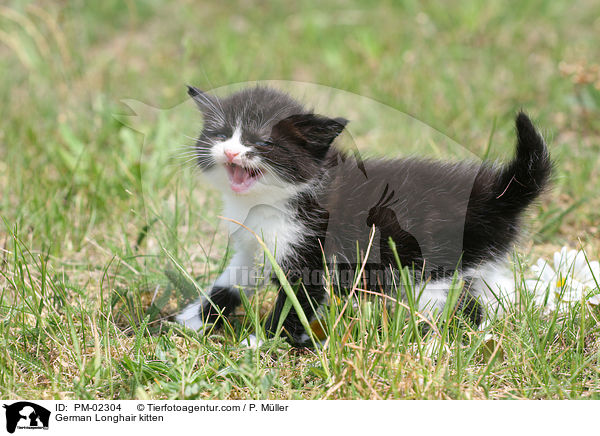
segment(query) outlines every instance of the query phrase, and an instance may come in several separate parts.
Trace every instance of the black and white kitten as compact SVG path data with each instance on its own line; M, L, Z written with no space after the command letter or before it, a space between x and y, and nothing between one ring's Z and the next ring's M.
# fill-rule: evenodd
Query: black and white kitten
M348 123L344 118L330 118L313 113L284 93L266 87L253 87L220 99L189 86L188 92L203 113L204 126L195 146L198 167L223 194L224 216L243 224L248 229L228 221L230 236L235 252L228 267L215 282L206 296L184 309L176 319L192 329L202 329L226 316L240 304L240 290L251 294L268 276L269 266L252 231L261 237L297 289L297 296L305 313L310 317L327 296L323 279L327 270L339 290L352 287L356 272L364 262L365 268L359 287L388 292L401 288L398 278L398 261L412 271L419 309L433 315L443 309L455 272L464 283L462 304L476 324L514 296L514 280L504 258L518 234L520 214L543 190L550 176L552 165L545 143L525 114L519 113L516 119L517 136L516 157L504 166L470 163L448 163L410 158L399 160L364 160L340 151L331 144ZM292 344L306 344L309 338L293 308L282 324ZM286 299L285 291L280 290L273 310L266 323L266 331L273 335ZM398 260L389 241L395 244Z

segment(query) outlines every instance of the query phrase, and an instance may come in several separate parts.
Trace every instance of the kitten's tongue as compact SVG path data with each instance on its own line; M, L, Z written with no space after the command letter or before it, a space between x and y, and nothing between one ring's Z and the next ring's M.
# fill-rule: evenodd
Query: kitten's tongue
M235 165L233 168L232 175L231 179L232 183L238 184L242 184L246 182L250 177L250 175L243 167Z
M227 170L229 175L231 188L234 192L242 193L248 190L257 180L257 176L244 168L238 165L228 165Z

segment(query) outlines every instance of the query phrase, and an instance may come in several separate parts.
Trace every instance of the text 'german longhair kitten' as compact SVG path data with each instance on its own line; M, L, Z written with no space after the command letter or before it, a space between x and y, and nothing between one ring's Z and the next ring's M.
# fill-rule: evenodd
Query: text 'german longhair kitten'
M520 215L543 190L549 178L552 166L545 143L525 114L519 113L516 119L517 138L516 155L510 163L500 166L484 163L448 163L410 158L398 160L364 160L340 151L331 144L348 123L344 118L330 118L312 113L284 93L265 87L249 88L220 99L190 86L188 92L203 113L204 126L196 144L197 164L206 176L223 194L224 216L243 224L247 229L233 222L228 222L234 254L229 265L205 296L181 312L176 319L192 329L202 329L230 314L241 302L240 291L250 293L269 276L269 263L265 262L261 248L251 230L261 237L296 288L297 297L308 318L325 299L324 275L327 270L337 289L352 288L356 270L364 263L365 269L359 285L374 291L392 292L401 288L398 279L398 265L390 239L395 245L400 264L411 270L419 309L433 315L443 309L455 272L464 284L463 308L469 308L469 316L476 323L500 307L504 299L510 300L514 291L513 277L503 261L518 233ZM294 344L306 344L309 338L293 308L283 322L284 331ZM273 335L287 296L280 290L273 310L266 323L266 331Z

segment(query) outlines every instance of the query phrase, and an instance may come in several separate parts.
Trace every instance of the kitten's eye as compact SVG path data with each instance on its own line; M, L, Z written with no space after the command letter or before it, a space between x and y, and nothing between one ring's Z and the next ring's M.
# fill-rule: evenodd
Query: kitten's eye
M214 137L217 139L222 140L227 139L227 135L220 133L219 134L215 134Z
M257 141L253 144L260 147L269 147L273 145L273 143L269 141Z

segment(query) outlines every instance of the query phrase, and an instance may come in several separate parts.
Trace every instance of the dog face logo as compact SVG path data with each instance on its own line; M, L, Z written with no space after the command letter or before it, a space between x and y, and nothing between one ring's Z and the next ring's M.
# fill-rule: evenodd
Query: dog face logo
M16 428L23 429L48 429L51 412L43 407L33 403L24 401L2 406L6 409L6 428L9 433L14 433Z

